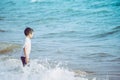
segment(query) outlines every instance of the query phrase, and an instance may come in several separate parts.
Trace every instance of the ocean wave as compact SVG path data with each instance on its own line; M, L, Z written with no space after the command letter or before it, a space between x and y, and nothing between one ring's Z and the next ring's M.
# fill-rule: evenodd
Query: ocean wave
M0 32L7 32L5 30L1 30L0 28Z
M32 3L37 2L39 2L39 0L31 0Z
M120 26L116 26L118 27L113 28L113 30L120 30Z
M109 61L111 62L120 62L120 57L118 58L116 58L112 60Z
M0 17L0 21L4 20L6 18L1 16Z
M29 1L33 3L40 2L71 2L72 1L73 2L77 2L74 0L31 0Z
M70 38L75 37L77 37L75 38L80 37L81 33L80 35L80 32L74 31L61 31L63 32L55 33L50 33L43 35L42 39L43 38L52 38L61 37L59 38L64 37L69 37L67 38L72 37Z
M97 1L99 2L96 1L92 3L90 7L93 8L97 9L97 8L110 7L116 6L120 6L120 2L118 1L113 1L106 3L103 1Z
M0 7L1 12L4 12L6 8L7 10L10 9L13 5L14 7L16 3L13 1L8 1L4 0L2 4L1 2L1 9Z
M9 2L4 3L9 5L12 6L16 4L16 3L12 1L7 1Z
M34 3L52 3L54 1L52 0L48 1L50 0L32 0L29 2Z
M116 2L111 4L115 6L118 7L120 6L120 1Z
M111 60L117 56L113 55L112 55L108 53L95 53L87 55L81 57L81 58L94 61L95 62L113 62Z
M98 14L108 14L110 12L108 10L100 9L102 10L97 10L92 12L91 15Z
M0 75L1 79L8 80L8 77L12 77L11 78L10 80L15 80L19 78L21 79L19 80L88 80L87 75L86 77L86 72L79 71L79 72L77 71L76 73L73 71L59 66L59 61L53 68L53 65L46 60L42 60L34 59L36 60L31 60L30 65L29 67L25 66L27 67L22 67L21 61L17 59L13 59L9 58L5 60L0 62L0 67L1 65L0 71ZM78 75L84 74L84 76L74 76L77 74L80 74ZM91 79L91 80L95 80L93 79L95 78ZM5 75L6 74L8 75Z
M112 37L116 36L120 37L120 33L119 35L120 31L120 26L118 26L114 28L107 32L106 32L92 36L93 37L98 38L102 38L110 36Z
M115 56L108 54L110 53L94 53L86 56L88 57L92 57L93 59L93 57L97 58L100 57L113 57Z
M0 54L9 53L14 51L18 49L19 47L20 49L20 45L8 43L4 43L0 42Z

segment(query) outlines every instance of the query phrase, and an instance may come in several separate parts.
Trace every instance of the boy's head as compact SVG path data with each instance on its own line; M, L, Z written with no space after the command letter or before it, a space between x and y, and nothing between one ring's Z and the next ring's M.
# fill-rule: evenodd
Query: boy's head
M24 31L25 36L29 37L30 38L34 37L33 36L33 29L29 27L27 27Z

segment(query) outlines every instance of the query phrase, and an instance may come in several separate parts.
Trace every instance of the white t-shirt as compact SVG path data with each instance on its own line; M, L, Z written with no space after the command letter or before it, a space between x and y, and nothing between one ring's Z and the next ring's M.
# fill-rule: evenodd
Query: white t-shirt
M26 51L27 49L26 53L28 57L28 59L31 51L31 42L30 38L26 37L24 45L23 44L22 56L25 57L24 50L25 46L27 48Z

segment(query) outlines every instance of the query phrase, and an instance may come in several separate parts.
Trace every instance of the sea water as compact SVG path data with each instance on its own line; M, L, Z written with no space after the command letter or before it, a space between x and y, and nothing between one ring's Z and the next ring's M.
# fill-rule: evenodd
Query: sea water
M119 80L120 78L120 39L120 0L4 0L0 2L0 59L0 80L9 80L7 79L14 80L18 79L25 80ZM20 55L21 55L20 51L22 47L23 43L25 37L23 32L26 27L30 27L34 29L34 36L32 40L32 49L30 57L31 59L31 66L28 68L23 68L20 59ZM16 45L19 46L20 47L16 47ZM83 75L84 72L84 77Z

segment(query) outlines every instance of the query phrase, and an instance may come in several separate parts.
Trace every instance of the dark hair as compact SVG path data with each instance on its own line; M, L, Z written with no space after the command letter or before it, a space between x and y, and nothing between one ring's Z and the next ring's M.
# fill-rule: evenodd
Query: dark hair
M24 30L24 34L27 36L34 31L33 30L33 29L29 27L28 27Z

